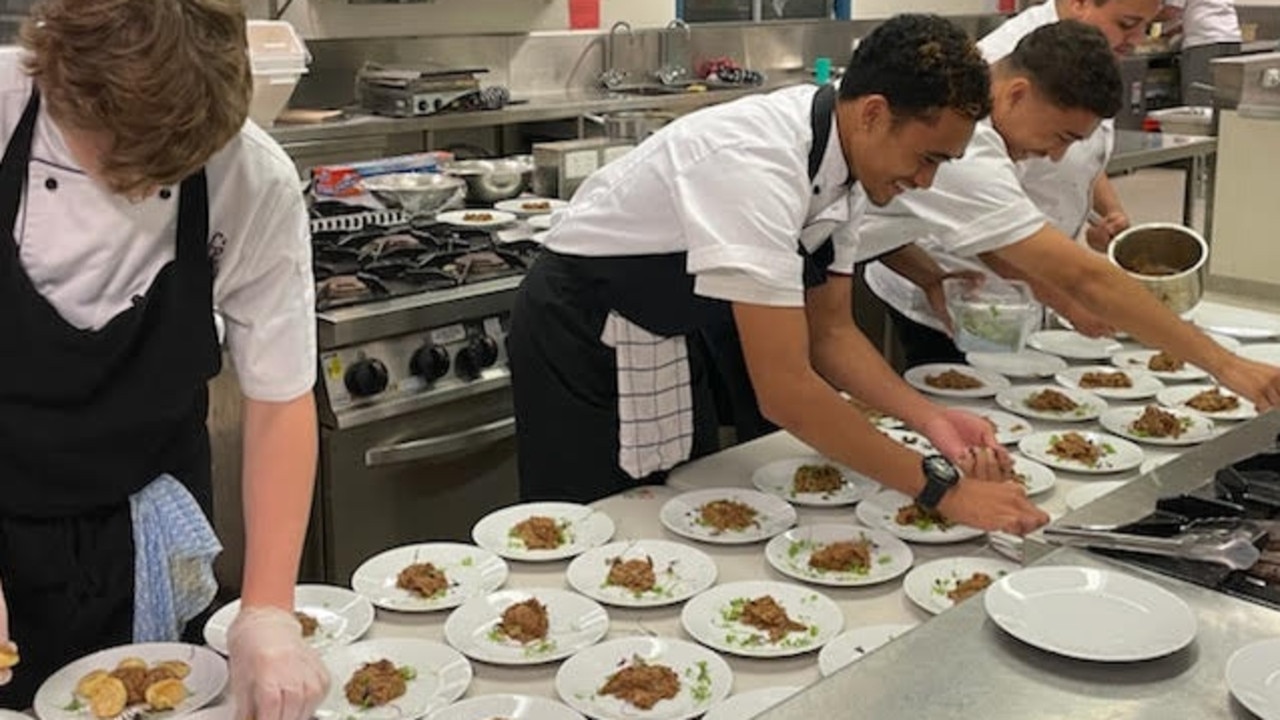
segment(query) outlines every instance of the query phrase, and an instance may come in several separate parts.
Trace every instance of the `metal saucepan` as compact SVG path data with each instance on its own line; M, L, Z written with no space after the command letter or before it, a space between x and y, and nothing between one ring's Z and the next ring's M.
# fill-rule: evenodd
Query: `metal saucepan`
M623 111L602 115L584 114L583 118L604 127L608 138L615 139L641 141L676 119L676 115L670 112L650 111Z
M465 160L448 163L443 168L446 174L461 178L467 184L467 201L472 203L491 204L516 197L527 188L526 164L517 161L504 159L502 160Z
M465 192L465 183L458 178L431 173L398 173L369 177L362 180L363 188L389 207L402 209L411 216L429 215L462 199Z
M1129 228L1116 237L1109 246L1108 255L1111 261L1134 277L1175 313L1182 314L1194 308L1203 297L1209 248L1202 236L1193 229L1170 223L1149 223Z

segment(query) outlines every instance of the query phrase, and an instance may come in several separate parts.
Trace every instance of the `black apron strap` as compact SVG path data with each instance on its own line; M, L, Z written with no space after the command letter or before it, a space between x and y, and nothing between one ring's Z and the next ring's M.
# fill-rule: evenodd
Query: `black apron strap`
M5 150L3 159L0 163L0 235L12 236L15 226L27 177L27 171L40 101L38 92L34 88L19 122Z
M819 88L812 101L810 119L813 140L808 157L808 178L810 182L814 181L819 171L829 143L836 100L837 91L835 86L828 84ZM834 244L829 238L813 251L807 250L802 244L798 244L798 251L803 259L803 283L807 290L821 285L826 282L828 269L834 260ZM815 185L814 192L819 192L819 188Z

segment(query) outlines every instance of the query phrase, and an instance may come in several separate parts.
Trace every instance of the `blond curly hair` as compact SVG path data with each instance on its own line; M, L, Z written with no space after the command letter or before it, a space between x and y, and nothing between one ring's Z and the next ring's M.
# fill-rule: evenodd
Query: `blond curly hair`
M60 125L97 134L106 139L97 174L114 192L135 197L159 186L176 184L194 172L237 134L245 122L252 93L252 80L246 46L245 16L239 0L39 0L21 30L21 42L26 50L25 69L33 78L51 115Z

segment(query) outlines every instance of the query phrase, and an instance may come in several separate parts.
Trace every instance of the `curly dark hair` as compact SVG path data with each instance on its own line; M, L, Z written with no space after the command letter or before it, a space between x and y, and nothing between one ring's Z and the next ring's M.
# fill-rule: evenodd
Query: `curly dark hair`
M1098 28L1073 20L1065 20L1040 27L1022 39L1011 54L997 64L998 72L1009 72L1028 78L1052 102L1064 109L1084 109L1102 118L1113 118L1119 111L1122 103L1123 89L1118 63L1106 38Z
M890 19L863 38L854 53L841 83L840 98L851 99L871 95L883 95L896 117L925 118L935 117L942 109L951 109L975 121L986 117L991 111L989 67L974 43L961 28L940 16L929 14L901 14Z

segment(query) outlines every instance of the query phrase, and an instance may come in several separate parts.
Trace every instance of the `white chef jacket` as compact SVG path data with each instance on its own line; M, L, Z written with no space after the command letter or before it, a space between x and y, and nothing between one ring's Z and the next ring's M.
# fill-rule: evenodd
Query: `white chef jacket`
M245 396L264 401L287 401L309 392L316 378L314 298L308 218L293 162L267 134L248 121L240 133L206 163L210 230L209 251L215 267L213 304L226 325L226 342ZM149 289L161 268L175 257L178 202L176 186L137 204L107 191L80 170L42 103L36 124L26 186L15 228L20 260L34 286L70 325L84 329L99 329ZM21 48L0 48L0 138L7 144L31 95L32 81L21 69Z
M1021 241L1045 226L1050 221L1024 191L1020 177L1023 169L1009 157L1006 143L987 119L979 123L963 158L940 166L931 190L904 192L883 208L870 208L859 228L859 262L915 241L947 271L972 270L993 274L976 256ZM941 330L944 326L934 315L922 290L878 262L866 267L866 284L885 302L914 321Z
M1185 49L1221 43L1241 43L1242 36L1237 12L1233 0L1166 0L1167 5L1181 8L1183 12L1182 23L1183 29L1181 47Z
M835 119L819 170L812 184L808 178L808 152L813 140L810 115L815 86L797 86L708 108L668 125L627 154L588 177L567 207L556 215L544 247L566 254L597 257L687 252L686 269L695 276L695 293L707 298L785 307L803 307L802 259L797 252L798 239L811 250L835 234L835 258L830 271L852 273L857 216L865 206L860 185L849 184L849 170L840 145Z

